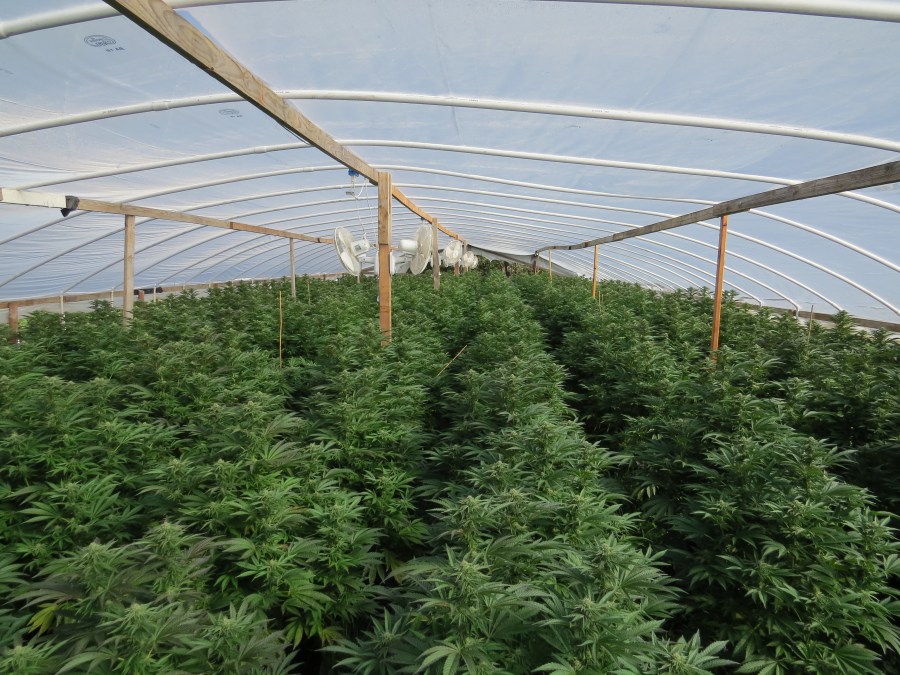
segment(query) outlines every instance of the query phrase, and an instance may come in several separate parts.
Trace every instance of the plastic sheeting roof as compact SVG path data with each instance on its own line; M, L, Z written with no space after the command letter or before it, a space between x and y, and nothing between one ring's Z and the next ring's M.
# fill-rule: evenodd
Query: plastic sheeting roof
M895 160L900 152L900 1L837 0L678 2L563 2L520 0L276 0L269 2L170 2L179 12L325 130L392 178L420 206L479 248L522 256L544 245L571 243L650 223L741 195ZM338 224L375 238L376 188L348 198L348 170L299 139L103 2L47 0L40 3L4 2L0 11L0 185L182 211L327 237ZM892 322L900 321L900 185L895 184L732 215L725 286L751 301L779 307L836 311ZM122 287L123 218L79 211L63 219L56 210L0 204L0 298L12 299ZM287 239L138 218L135 272L137 287L284 275L289 269ZM708 222L600 247L600 275L669 289L713 284L717 224ZM297 241L297 273L333 272L342 269L331 246ZM554 262L590 275L593 250L553 253ZM411 233L421 220L394 203L395 238Z

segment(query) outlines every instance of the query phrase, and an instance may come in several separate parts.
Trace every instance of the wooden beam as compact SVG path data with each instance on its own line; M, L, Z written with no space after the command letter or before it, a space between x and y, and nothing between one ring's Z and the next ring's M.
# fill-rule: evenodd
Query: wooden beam
M383 344L389 343L391 337L391 275L390 271L391 241L392 236L391 227L392 194L391 185L391 177L389 173L379 172L377 177L378 193L378 250L379 272L379 313L380 327L384 337Z
M7 305L8 316L7 318L10 334L10 340L15 343L19 330L19 307L18 303L12 302Z
M161 0L105 0L106 3L203 70L287 129L348 168L354 169L373 182L377 181L376 170L314 123L244 66Z
M179 212L120 203L68 196L70 203L74 205L71 210L80 210L159 219L256 233L327 244L334 243L332 238L315 237L276 229ZM40 199L58 197L65 203L67 196L30 192L0 188L0 202L29 205L47 205L34 203L34 195L38 195ZM51 208L57 208L54 204Z
M599 246L595 244L594 249L593 267L592 290L592 298L596 298L597 290L598 259Z
M133 317L134 287L134 265L135 243L135 216L131 215L125 215L124 238L123 277L123 307L122 311L123 323L125 326L129 325Z
M438 249L439 243L438 234L439 224L436 218L432 222L433 229L432 244L433 245L432 256L433 278L434 288L437 292L440 288L440 254Z
M348 168L355 170L372 182L377 182L378 171L304 115L291 103L283 98L254 74L161 0L105 0L106 3L203 70L287 129ZM418 207L399 190L393 189L393 196L411 211L430 222L433 218ZM442 230L450 236L455 236L450 230Z
M713 319L710 352L712 360L716 362L719 346L719 337L721 317L721 310L726 251L728 216L723 214L720 223L720 230L714 297Z
M296 283L295 260L295 249L294 240L290 238L289 243L290 273L290 281L291 295L292 299L296 299Z
M813 180L786 187L755 194L723 202L707 208L645 226L572 245L559 245L547 246L537 249L536 253L552 249L574 250L650 234L698 222L704 220L748 211L754 209L886 184L900 181L900 160L876 166Z
M548 268L549 280L552 281L552 251L548 251Z

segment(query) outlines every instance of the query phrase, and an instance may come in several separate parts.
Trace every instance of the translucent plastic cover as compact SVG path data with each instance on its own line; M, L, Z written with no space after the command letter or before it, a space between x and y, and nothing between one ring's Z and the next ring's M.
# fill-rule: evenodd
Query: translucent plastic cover
M775 13L763 2L548 2L525 0L277 0L269 2L172 2L178 12L325 130L382 171L418 205L479 248L524 256L545 245L574 243L686 213L723 200L899 159L900 148L900 2L782 2ZM376 187L352 185L346 169L293 134L103 2L42 1L0 4L0 186L151 206L329 237L338 226L374 240L377 214ZM893 184L731 216L725 287L753 303L900 321L900 185ZM106 290L122 286L123 217L0 204L0 299ZM135 272L137 287L283 275L290 269L287 239L138 217ZM712 285L718 224L709 222L600 247L599 275L668 289ZM332 245L296 242L298 274L342 271ZM593 249L553 253L553 261L585 275L592 273ZM394 238L411 237L422 220L394 203Z

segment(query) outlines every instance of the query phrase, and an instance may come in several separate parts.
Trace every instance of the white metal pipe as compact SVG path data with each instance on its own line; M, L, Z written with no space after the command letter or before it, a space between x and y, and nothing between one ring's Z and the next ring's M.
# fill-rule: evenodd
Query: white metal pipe
M608 160L541 153L515 151L468 146L388 140L338 140L341 145L359 147L394 147L433 150L561 163L701 176L785 185L799 184L804 181L767 176L663 165ZM142 164L74 175L61 180L46 181L14 186L18 189L29 189L149 170L253 154L299 149L309 149L313 147L303 142L268 146L261 146ZM900 206L856 192L843 192L835 194L900 213ZM305 167L296 172L334 170L333 166Z
M658 6L781 13L891 22L900 22L900 4L884 0L540 0L556 2L574 2L600 4L622 4L648 6Z
M110 6L103 4L97 4L89 6L79 6L58 10L39 13L18 19L0 22L0 39L56 27L118 16L118 12ZM214 5L269 1L272 0L164 0L172 9L176 9Z
M600 119L638 123L711 129L790 137L886 150L890 152L900 152L900 142L885 138L806 127L738 119L577 105L553 104L530 101L409 93L354 90L277 90L278 94L285 99L371 102L464 108L570 117L588 119ZM244 101L235 93L221 93L172 99L163 99L78 113L11 126L0 131L1 137L113 118L166 110Z

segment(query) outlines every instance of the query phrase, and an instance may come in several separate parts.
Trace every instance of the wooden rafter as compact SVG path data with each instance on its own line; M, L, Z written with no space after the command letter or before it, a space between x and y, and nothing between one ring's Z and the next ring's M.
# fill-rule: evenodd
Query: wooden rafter
M315 237L277 229L175 211L83 198L74 198L70 196L50 193L41 193L4 188L0 188L0 202L62 209L67 207L71 210L80 210L159 219L262 234L326 244L334 242L332 238Z
M313 122L236 59L210 40L198 29L161 0L103 0L110 6L216 79L243 99L255 106L286 129L345 166L356 171L373 183L377 183L378 170ZM398 189L394 188L391 195L409 210L430 222L434 219L417 206ZM447 235L459 238L454 232L441 228Z
M699 222L703 220L721 217L778 204L791 202L892 183L900 181L900 160L876 166L809 181L790 186L726 201L704 209L642 227L571 245L553 245L540 248L535 251L535 255L543 251L552 250L575 250L641 236Z

